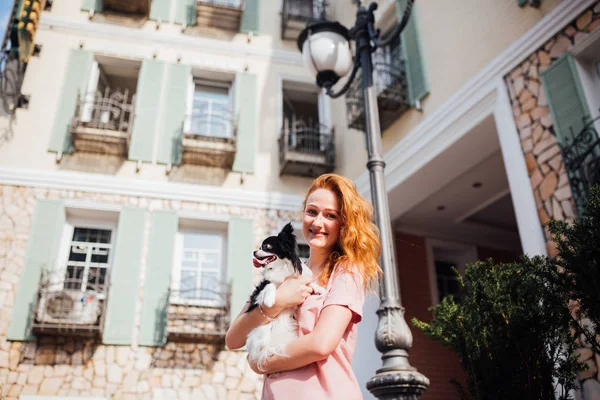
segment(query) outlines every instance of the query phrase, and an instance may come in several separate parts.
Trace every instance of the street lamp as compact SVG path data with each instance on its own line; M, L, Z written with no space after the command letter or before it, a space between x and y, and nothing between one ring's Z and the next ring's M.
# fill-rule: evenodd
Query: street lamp
M384 179L384 170L385 164L382 156L381 135L376 94L373 79L372 53L376 48L385 46L400 34L408 22L414 0L407 0L407 5L402 18L392 33L385 39L379 39L379 33L374 27L374 12L378 5L372 2L367 9L359 1L355 25L349 30L337 22L320 21L310 25L302 31L298 39L298 46L302 53L305 64L316 80L318 86L326 89L326 93L334 99L346 93L361 67L366 121L366 130L368 159L367 166L370 176L371 194L382 246L381 265L384 273L380 288L381 303L377 313L379 318L375 341L377 349L382 353L382 366L367 384L367 389L380 400L404 399L416 400L429 387L429 380L409 364L408 352L412 344L412 335L404 317L404 309L401 305L387 195ZM332 87L342 77L351 71L351 75L339 92L334 93ZM349 43L352 39L355 43L355 52L354 57Z

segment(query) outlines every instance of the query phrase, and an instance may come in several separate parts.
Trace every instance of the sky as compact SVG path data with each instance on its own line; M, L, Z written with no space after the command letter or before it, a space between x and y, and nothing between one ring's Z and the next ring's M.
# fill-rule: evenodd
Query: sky
M8 1L4 0L0 2L0 42L3 37L4 37L8 21L8 17L10 12L12 8L12 1Z

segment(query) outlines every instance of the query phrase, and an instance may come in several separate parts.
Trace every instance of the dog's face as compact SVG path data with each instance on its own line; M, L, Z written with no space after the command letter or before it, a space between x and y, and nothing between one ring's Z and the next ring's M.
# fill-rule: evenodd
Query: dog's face
M300 259L298 254L296 238L294 234L292 224L288 223L277 236L270 236L263 241L259 250L255 251L253 262L255 267L259 268L263 268L262 273L264 278L276 284L281 283L287 277L296 274L300 274L302 269Z

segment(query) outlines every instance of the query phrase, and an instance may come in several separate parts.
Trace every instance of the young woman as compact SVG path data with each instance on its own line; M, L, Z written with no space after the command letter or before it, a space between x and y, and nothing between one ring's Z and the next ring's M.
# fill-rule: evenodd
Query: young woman
M226 344L231 349L244 347L249 332L257 326L267 323L284 308L301 305L298 313L299 337L285 347L288 357L274 356L269 359L262 371L250 364L255 373L265 373L262 400L362 399L361 391L351 367L352 358L356 344L357 323L361 321L365 290L372 288L381 272L378 263L381 248L377 229L372 220L373 214L371 205L360 196L349 179L333 174L325 174L314 180L308 191L303 207L302 232L310 248L308 266L313 273L313 279L328 289L324 295L311 295L312 290L304 278L288 279L278 287L275 305L271 308L255 309L248 313L244 313L246 306L231 325L226 337Z

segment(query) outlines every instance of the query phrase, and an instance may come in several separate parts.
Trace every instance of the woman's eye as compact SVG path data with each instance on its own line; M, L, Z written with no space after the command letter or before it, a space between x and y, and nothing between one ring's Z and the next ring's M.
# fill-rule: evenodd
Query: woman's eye
M307 210L307 214L312 215L316 215L316 211L314 210Z
M332 219L336 219L337 217L337 215L333 214L328 214L328 218Z

